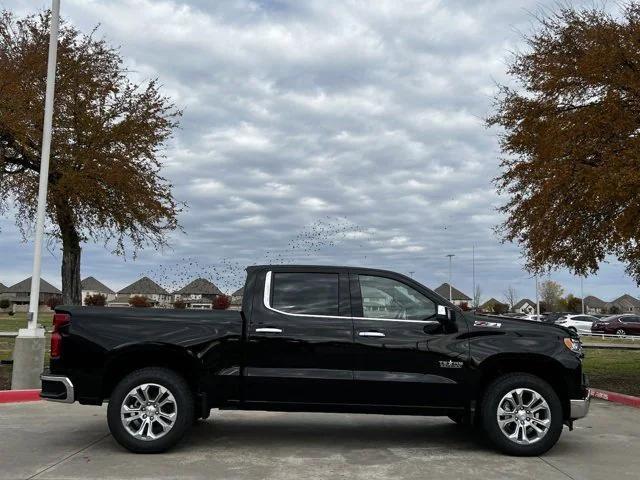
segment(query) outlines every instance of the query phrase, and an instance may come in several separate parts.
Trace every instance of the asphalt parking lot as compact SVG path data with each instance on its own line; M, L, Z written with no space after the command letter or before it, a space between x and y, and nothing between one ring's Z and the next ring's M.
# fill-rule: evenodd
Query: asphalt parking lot
M444 418L333 414L296 414L257 412L214 412L210 419L195 426L188 438L176 449L161 455L136 455L124 451L108 434L104 408L41 402L0 405L0 479L277 479L423 479L427 478L458 479L640 479L640 410L596 400L588 417L577 424L573 433L566 429L556 447L541 458L517 458L504 456L489 449L478 438Z

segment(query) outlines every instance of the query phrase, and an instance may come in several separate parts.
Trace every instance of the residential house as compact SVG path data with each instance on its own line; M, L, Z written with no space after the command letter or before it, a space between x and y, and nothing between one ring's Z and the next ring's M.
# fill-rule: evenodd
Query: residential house
M503 303L492 297L487 301L480 305L479 310L490 313L498 313L507 312L509 308L508 304Z
M233 309L241 309L244 293L244 287L241 287L241 288L235 291L231 294L231 304L230 308Z
M7 298L11 303L14 311L27 311L30 299L31 287L31 276L5 289L2 295L3 298ZM40 278L39 305L46 305L52 299L58 303L62 303L62 293L59 289Z
M590 314L600 314L607 313L607 303L599 298L592 295L589 295L584 298L585 313Z
M608 302L607 307L608 310L615 306L622 313L633 313L637 314L640 313L640 301L634 297L628 294L625 294L610 302Z
M536 303L531 300L527 298L522 299L514 305L513 310L514 313L529 314L534 314L536 310Z
M174 299L183 301L188 309L212 309L215 298L223 294L216 285L207 279L202 278L198 278L174 293Z
M4 284L0 283L0 294L4 292L7 288Z
M451 289L451 299L452 303L458 306L469 306L472 299L465 294L459 290L452 286ZM434 290L438 294L444 298L449 300L450 290L448 283L444 283Z
M142 296L147 298L154 307L167 307L171 305L173 298L165 289L146 276L135 282L117 292L116 298L106 304L110 307L117 306L129 306L129 298L136 296Z
M87 296L91 296L99 294L105 296L107 302L115 300L116 295L114 291L93 277L89 276L81 281L81 288L82 304L85 305L85 300Z

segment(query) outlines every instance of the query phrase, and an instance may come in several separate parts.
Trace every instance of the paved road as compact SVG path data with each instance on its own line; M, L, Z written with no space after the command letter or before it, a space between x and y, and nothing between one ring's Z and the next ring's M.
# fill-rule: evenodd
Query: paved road
M329 414L294 414L255 412L215 412L211 419L196 426L189 437L180 447L161 455L134 455L122 450L108 434L104 408L62 405L42 402L0 405L0 479L278 479L363 479L505 479L638 479L640 475L640 410L595 400L590 416L578 424L572 433L566 429L557 446L542 458L518 458L503 456L491 450L446 419L434 418Z

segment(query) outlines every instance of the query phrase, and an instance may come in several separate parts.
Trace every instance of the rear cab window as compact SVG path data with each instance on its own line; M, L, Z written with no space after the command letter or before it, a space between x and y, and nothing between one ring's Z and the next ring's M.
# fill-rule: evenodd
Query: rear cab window
M339 316L339 296L339 274L314 272L309 273L287 272L273 272L272 279L271 308L287 313L324 316Z

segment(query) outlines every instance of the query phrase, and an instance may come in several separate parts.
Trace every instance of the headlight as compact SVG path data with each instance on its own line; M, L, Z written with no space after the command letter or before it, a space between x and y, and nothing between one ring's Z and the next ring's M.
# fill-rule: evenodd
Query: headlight
M582 354L582 346L580 340L576 339L568 338L564 338L563 340L566 347L576 354Z

